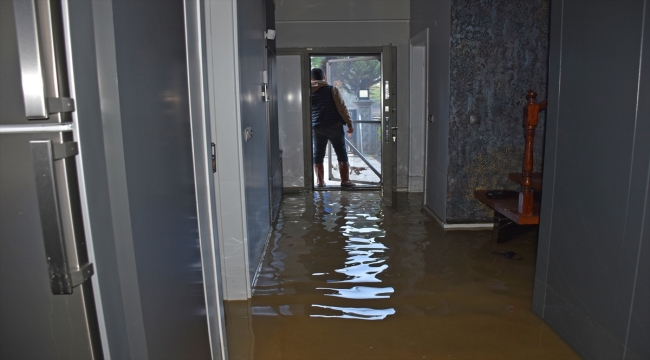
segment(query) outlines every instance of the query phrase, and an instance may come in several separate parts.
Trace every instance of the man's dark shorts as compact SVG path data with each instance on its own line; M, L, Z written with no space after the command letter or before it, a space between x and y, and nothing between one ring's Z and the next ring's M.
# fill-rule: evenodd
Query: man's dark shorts
M328 139L331 143L337 156L338 162L347 162L348 160L345 144L345 132L343 126L339 125L333 126L321 126L312 128L313 156L313 164L322 164L324 159Z

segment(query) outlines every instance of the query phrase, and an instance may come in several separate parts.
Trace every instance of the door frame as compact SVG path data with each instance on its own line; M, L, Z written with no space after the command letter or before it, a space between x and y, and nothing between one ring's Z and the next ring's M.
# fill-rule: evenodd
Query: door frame
M194 177L197 205L197 218L204 292L205 296L206 316L212 359L228 359L226 328L223 307L226 289L224 285L224 272L222 260L224 256L223 243L223 226L218 226L219 208L222 192L214 178L218 176L217 140L214 135L215 127L212 121L215 113L210 97L212 85L210 75L208 54L211 49L211 29L208 29L210 19L220 8L205 7L205 3L198 1L184 1L184 7L189 105L192 142ZM227 17L232 15L223 11L222 16ZM241 149L237 149L237 157L241 157Z
M382 56L382 72L386 62L394 61L394 59L384 59L386 46L374 46L370 47L315 47L293 48L277 48L277 55L300 55L301 75L302 109L304 125L308 124L305 119L310 119L311 113L310 96L310 72L311 68L310 57L314 55L358 55L362 56L371 54L376 55L378 54ZM307 190L314 190L314 174L312 168L311 126L303 126L303 139L304 173L304 188ZM384 171L382 171L382 183L381 188L383 192L384 186L390 186L390 192L392 193L395 182L393 179L387 182L384 175ZM392 173L392 178L395 177L396 170L395 163L391 161ZM395 96L391 92L391 104L395 103ZM392 157L391 153L385 155L382 151L382 164L385 156ZM395 79L391 78L389 80L395 88ZM391 116L391 123L395 122L395 116ZM365 190L362 186L356 190ZM382 87L382 98L384 97L383 86ZM377 190L374 187L367 190ZM382 73L382 80L385 75Z
M278 153L274 153L274 140L279 142L278 121L277 75L277 55L273 48L267 45L265 48L265 53L264 62L265 66L263 83L266 108L266 113L268 169L269 197L269 215L271 224L276 220L279 213L279 208L283 190L282 186L283 164L282 150L278 149ZM279 187L277 183L279 180Z

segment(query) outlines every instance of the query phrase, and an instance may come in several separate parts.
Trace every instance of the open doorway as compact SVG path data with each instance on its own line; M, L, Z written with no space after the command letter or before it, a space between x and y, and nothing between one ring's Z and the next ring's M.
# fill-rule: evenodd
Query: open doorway
M354 132L346 136L344 140L349 166L349 180L357 187L372 188L379 189L382 182L382 126L381 115L382 97L381 80L382 76L381 67L381 54L365 54L359 55L337 54L316 54L310 56L310 69L319 68L324 71L326 81L338 90L348 111L354 127ZM340 167L332 143L328 142L323 163L324 171L325 189L338 186L341 182Z
M395 183L395 167L397 135L396 116L396 48L390 44L381 47L329 48L278 48L278 102L280 147L283 151L283 183L285 191L316 190L339 190L341 182L337 158L331 147L327 150L324 167L326 187L316 188L314 179L311 114L310 70L315 67L323 68L328 84L338 87L351 114L355 132L345 140L350 170L350 179L356 184L353 188L361 190L380 190L383 204L390 207Z

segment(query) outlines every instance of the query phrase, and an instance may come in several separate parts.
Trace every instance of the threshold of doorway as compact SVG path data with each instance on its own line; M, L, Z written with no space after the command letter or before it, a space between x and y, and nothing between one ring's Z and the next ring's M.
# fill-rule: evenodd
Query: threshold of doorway
M332 190L336 191L340 190L349 191L377 191L381 190L381 186L373 186L361 185L350 187L344 187L336 185L327 185L323 187L313 187L314 192L315 191L332 191Z

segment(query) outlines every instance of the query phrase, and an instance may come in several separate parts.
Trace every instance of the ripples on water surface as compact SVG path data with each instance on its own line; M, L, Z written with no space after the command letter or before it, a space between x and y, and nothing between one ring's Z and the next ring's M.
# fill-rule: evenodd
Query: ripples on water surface
M384 308L380 305L372 308L360 307L358 300L366 300L390 298L394 291L392 286L383 286L381 276L388 268L387 255L388 248L383 241L387 233L383 227L383 211L378 193L366 192L362 193L316 192L312 203L308 203L304 198L286 199L276 229L280 237L270 246L270 268L265 267L263 280L258 281L258 289L267 295L284 293L298 278L307 277L314 286L313 289L323 295L315 298L308 310L311 317L320 317L365 320L380 320L395 313L395 308ZM291 265L294 271L286 272L287 260L298 251L307 253ZM346 299L349 306L334 306L328 297ZM326 282L328 287L321 287L317 284ZM308 284L298 283L302 286Z
M516 262L491 254L490 232L445 232L421 212L421 195L398 194L394 207L381 207L379 192L360 192L323 191L285 196L277 223L258 278L253 297L249 302L234 302L227 304L229 352L232 359L424 359L447 358L478 359L482 358L519 359L573 358L575 354L530 311L535 243L534 236L514 241L510 248L524 256L524 261ZM504 349L486 358L485 350Z

